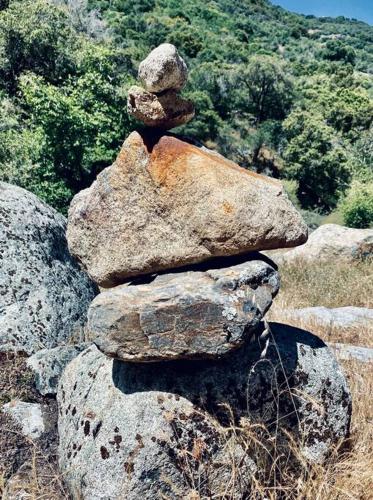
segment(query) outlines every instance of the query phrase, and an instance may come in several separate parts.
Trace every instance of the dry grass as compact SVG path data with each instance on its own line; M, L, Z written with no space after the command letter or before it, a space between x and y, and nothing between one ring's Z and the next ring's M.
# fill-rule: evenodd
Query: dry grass
M287 323L311 331L327 342L338 342L369 347L373 347L373 325L362 328L354 326L342 329L308 320L304 320L292 317L286 310L299 308L321 306L332 308L350 306L373 308L373 261L349 263L342 262L313 264L301 263L280 266L279 270L281 275L281 289L268 314L268 320Z
M18 498L25 500L60 500L69 498L58 471L57 460L57 436L56 421L57 409L55 400L41 396L35 389L33 375L26 365L26 357L20 354L0 353L0 492L0 497L8 500ZM40 441L36 442L24 436L19 426L9 417L1 411L3 404L15 399L35 403L42 403L46 413L50 418L47 432Z
M31 402L42 402L43 400L42 396L37 392L34 386L34 380L32 371L27 366L26 362L27 356L22 354L4 353L0 353L0 405L8 402L14 399L18 399Z
M350 306L373 308L373 261L368 261L354 263L342 262L308 263L297 263L290 265L282 265L279 269L281 277L281 289L276 301L279 308L298 308L318 306L323 306L331 308Z
M9 500L20 498L24 500L61 500L69 498L57 466L57 452L55 436L46 436L40 444L24 436L18 426L10 419L0 413L0 426L1 430L0 441L1 456L0 463L0 497Z
M242 419L240 425L220 428L226 450L231 453L229 463L217 468L202 460L204 447L197 443L191 452L186 452L183 456L183 466L186 481L191 487L188 500L358 500L369 500L373 498L373 408L371 402L371 396L373 389L373 364L365 365L350 361L343 364L348 378L354 403L350 438L347 442L338 444L326 463L322 465L311 464L305 460L298 446L289 434L287 442L291 447L283 447L276 441L278 437L271 435L263 426L251 424ZM237 455L235 451L237 442L244 451L243 455ZM244 456L255 458L256 467L246 461ZM219 483L219 488L214 487Z

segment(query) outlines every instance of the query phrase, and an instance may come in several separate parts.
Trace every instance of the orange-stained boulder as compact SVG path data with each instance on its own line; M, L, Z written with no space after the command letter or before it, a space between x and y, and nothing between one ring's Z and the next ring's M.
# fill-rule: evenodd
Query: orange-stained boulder
M101 172L90 188L81 192L74 198L70 207L67 236L70 250L97 283L105 288L116 285L131 277L204 261L214 256L224 256L240 254L250 251L296 246L307 241L307 226L287 197L278 181L246 170L208 149L202 149L168 135L157 137L149 132L143 133L133 132L126 140L115 163Z

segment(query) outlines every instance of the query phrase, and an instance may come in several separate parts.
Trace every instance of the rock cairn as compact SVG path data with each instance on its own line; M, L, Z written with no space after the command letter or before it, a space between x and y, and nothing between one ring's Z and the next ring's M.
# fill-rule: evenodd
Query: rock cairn
M163 43L140 64L139 75L146 89L134 88L129 90L128 111L152 128L130 134L114 164L100 173L92 186L77 195L70 206L67 235L70 251L102 290L89 307L87 333L95 345L84 351L66 367L58 388L60 448L60 465L73 497L88 499L187 498L191 484L201 484L200 497L216 496L230 484L231 472L239 470L232 493L235 498L249 498L250 478L258 468L259 458L247 454L238 442L228 446L221 429L243 418L266 425L280 447L281 433L276 422L298 438L306 459L321 463L334 443L348 434L350 413L350 397L344 377L325 344L309 333L281 325L272 325L272 333L263 319L280 287L276 265L256 251L301 245L307 240L307 227L277 181L243 169L214 152L197 147L162 131L190 120L194 112L193 105L182 100L177 93L185 84L188 70L174 47Z

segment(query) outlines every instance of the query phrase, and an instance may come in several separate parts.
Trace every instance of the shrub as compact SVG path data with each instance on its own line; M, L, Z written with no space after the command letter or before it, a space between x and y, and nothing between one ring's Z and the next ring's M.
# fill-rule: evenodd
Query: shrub
M341 206L344 222L347 226L355 228L365 228L373 226L373 183L366 184L356 181L353 183L346 196L341 202Z
M290 200L295 206L299 208L300 207L299 202L297 195L299 189L299 185L297 181L288 179L283 179L282 181L285 191L288 196Z

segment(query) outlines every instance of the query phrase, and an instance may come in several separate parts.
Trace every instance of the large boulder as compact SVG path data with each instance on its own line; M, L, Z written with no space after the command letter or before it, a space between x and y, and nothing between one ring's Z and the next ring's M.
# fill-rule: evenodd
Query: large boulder
M183 125L188 122L194 117L195 111L194 104L189 100L184 99L178 95L176 91L170 90L158 95L148 92L142 88L137 86L132 86L128 92L127 109L130 114L149 127L154 127L166 130Z
M100 173L90 188L79 193L74 199L69 209L68 240L70 249L97 283L105 288L120 284L127 278L204 261L215 256L229 256L255 250L295 246L307 241L307 227L283 191L282 185L277 181L241 168L217 154L197 147L168 135L157 136L146 132L133 132L125 142L115 163Z
M218 361L172 361L165 363L136 364L110 359L93 346L74 359L65 370L58 389L60 443L59 447L60 467L73 497L87 500L112 499L151 499L160 497L185 498L194 484L198 487L200 496L206 498L224 491L232 493L233 474L242 474L246 481L232 498L249 498L250 476L263 467L258 454L238 439L237 424L241 421L253 426L249 436L266 426L270 438L266 442L267 451L273 446L280 461L288 462L294 443L289 446L285 438L289 432L296 441L304 458L312 462L322 462L335 444L348 435L351 411L351 401L346 381L330 351L321 340L309 333L286 325L271 324L272 335L266 350L258 340L241 348Z
M253 335L279 288L279 276L273 267L264 260L260 260L260 253L245 257L251 260L223 259L196 266L192 270L165 274L146 279L142 284L138 282L121 285L103 292L91 304L88 315L87 334L105 354L127 361L138 361L143 362L176 359L217 358L238 347Z
M299 260L319 262L320 261L333 261L337 260L350 261L359 260L373 256L373 229L357 229L349 228L335 224L324 224L310 234L307 242L303 245L284 253L278 254L270 252L268 255L280 264L295 262Z
M180 90L186 83L188 74L186 65L184 61L180 56L175 46L168 43L163 43L156 48L140 63L138 75L144 84L145 88L150 92L159 93L169 89Z
M53 347L73 337L80 337L85 323L88 306L96 293L96 287L81 269L69 253L65 236L66 224L65 218L26 190L4 183L0 183L0 351L13 350L24 351L30 354L42 348Z

